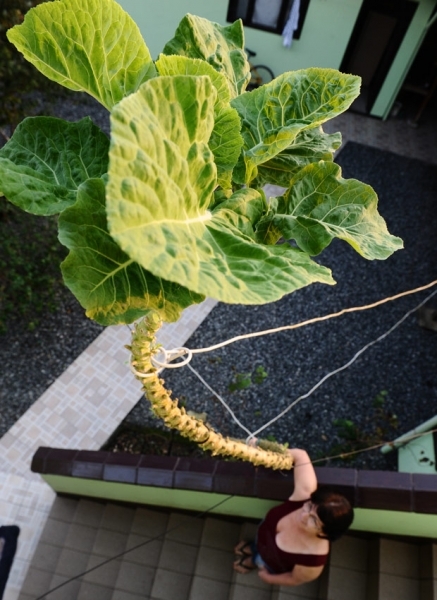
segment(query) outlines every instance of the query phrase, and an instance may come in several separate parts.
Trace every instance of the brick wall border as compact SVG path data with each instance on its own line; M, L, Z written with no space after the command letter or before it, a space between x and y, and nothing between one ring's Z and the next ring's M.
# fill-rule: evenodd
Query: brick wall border
M42 475L46 474L91 479L101 481L166 488L228 494L280 501L289 497L293 488L293 472L275 471L241 462L231 462L215 459L198 459L118 453L102 451L77 450L40 447L33 456L31 470ZM433 514L437 514L437 475L376 471L326 467L315 467L320 487L328 487L345 495L355 508L361 508Z

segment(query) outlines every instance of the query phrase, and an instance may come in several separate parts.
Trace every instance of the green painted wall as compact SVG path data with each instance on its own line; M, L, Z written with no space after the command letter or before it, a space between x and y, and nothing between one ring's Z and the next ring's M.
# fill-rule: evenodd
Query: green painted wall
M322 67L339 68L348 42L363 0L311 0L300 39L294 41L291 48L283 48L281 36L249 28L245 29L246 45L258 53L254 63L263 63L270 67L276 75L289 70L312 67ZM167 41L172 38L179 22L186 13L196 14L226 26L228 0L218 0L206 2L202 0L161 0L157 2L150 0L118 0L122 7L131 15L138 25L154 58L156 58ZM423 37L425 27L437 0L417 0L419 4L418 9L385 82L371 110L373 116L386 118L402 84Z
M362 2L362 0L311 0L300 40L295 40L290 50L282 46L282 36L249 28L245 32L247 46L257 52L256 62L268 64L277 75L285 71L314 66L338 68ZM228 0L218 0L206 2L201 0L161 0L157 3L150 0L118 0L121 6L129 13L139 26L153 57L157 57L166 42L171 39L180 20L187 13L192 13L227 26L226 19ZM341 26L339 22L339 15L341 15Z
M268 510L279 502L259 499L202 492L133 485L99 481L53 475L42 475L43 479L57 492L105 499L109 500L195 511L199 512L208 510L212 513L246 518L262 519ZM352 530L396 535L415 536L427 538L437 538L437 515L426 515L417 513L363 509L356 509Z

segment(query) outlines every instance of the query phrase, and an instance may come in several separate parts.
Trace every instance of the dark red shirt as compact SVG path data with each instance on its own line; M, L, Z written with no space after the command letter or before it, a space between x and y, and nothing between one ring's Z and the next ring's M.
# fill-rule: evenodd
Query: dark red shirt
M276 574L288 572L292 571L296 564L311 567L315 567L325 565L329 554L323 555L303 554L286 552L280 549L276 543L277 525L281 518L301 508L307 500L297 501L288 501L271 509L267 514L264 520L260 525L258 529L257 542L257 549L263 560Z

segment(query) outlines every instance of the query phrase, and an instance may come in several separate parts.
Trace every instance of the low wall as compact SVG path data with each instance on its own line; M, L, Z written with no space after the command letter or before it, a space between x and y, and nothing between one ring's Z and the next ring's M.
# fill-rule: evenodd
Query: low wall
M198 459L158 456L135 455L102 451L75 450L40 447L34 455L31 468L37 473L58 493L135 503L217 513L256 519L262 518L270 507L289 497L293 489L293 472L274 471L246 463L211 459ZM316 472L320 487L328 487L346 496L354 507L356 515L352 529L361 531L432 538L437 538L437 475L360 470L343 468L317 467Z

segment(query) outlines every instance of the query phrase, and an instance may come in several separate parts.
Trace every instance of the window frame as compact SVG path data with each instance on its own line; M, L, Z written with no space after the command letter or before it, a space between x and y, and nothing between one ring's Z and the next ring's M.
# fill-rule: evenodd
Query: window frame
M281 7L279 14L277 26L273 27L267 25L265 26L259 23L254 23L252 19L254 13L256 0L248 0L248 6L246 12L245 17L238 16L239 13L238 6L240 0L229 0L226 21L232 23L240 17L244 26L264 31L281 35L286 23L294 0L282 0ZM294 32L293 39L299 39L302 31L310 0L301 0L301 4L298 27Z

